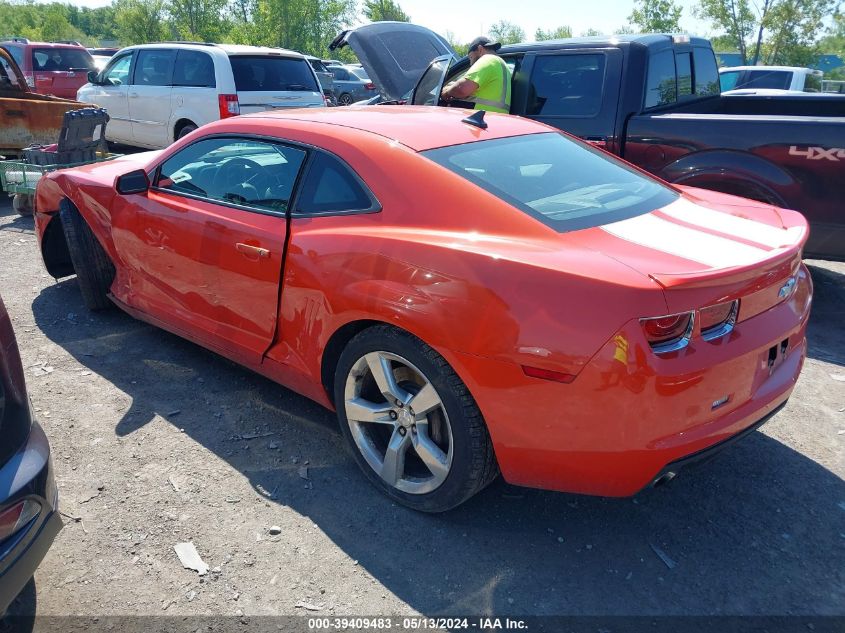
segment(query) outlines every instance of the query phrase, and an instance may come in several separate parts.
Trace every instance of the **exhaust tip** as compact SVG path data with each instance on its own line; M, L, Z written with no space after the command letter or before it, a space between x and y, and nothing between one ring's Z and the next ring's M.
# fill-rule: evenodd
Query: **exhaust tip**
M664 485L676 477L676 473L671 471L670 471L663 474L659 477L653 482L652 487L656 488Z

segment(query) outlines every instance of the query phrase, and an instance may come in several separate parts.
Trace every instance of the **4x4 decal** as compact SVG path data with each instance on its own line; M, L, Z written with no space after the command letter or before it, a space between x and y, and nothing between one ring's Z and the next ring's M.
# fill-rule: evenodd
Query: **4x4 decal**
M801 156L811 160L820 160L825 159L838 162L840 159L845 160L845 149L839 148L807 147L805 150L796 146L790 146L789 155L796 156Z

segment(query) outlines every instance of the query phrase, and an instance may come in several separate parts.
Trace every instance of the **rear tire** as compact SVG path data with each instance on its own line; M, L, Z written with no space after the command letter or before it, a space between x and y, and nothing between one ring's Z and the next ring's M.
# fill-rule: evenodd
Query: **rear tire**
M343 106L350 106L353 102L352 96L348 93L342 93L338 98L338 105Z
M196 125L192 123L188 123L181 127L176 136L176 141L182 138L188 134L198 129Z
M76 207L69 200L65 199L60 202L60 217L70 257L77 276L79 287L85 304L92 311L102 310L112 307L108 294L115 275L115 269L107 254Z
M480 410L466 386L443 357L427 344L405 331L385 325L365 329L351 340L341 355L335 372L334 395L341 430L365 476L390 498L414 510L433 513L446 511L459 505L480 491L497 477L498 469L491 441Z
M12 201L13 208L20 216L32 216L34 212L34 196L27 194L19 194L14 194Z

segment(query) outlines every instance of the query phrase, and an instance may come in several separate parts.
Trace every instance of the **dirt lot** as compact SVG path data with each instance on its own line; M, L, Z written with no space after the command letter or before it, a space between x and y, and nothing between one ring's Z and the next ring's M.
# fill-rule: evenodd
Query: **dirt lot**
M513 488L499 481L458 510L439 516L424 516L394 505L368 485L344 447L333 416L315 404L190 343L114 311L90 315L84 308L74 278L57 283L45 273L37 252L32 220L16 216L5 198L0 205L0 290L16 328L33 404L52 444L63 513L71 516L36 575L38 614L303 614L307 602L321 615L436 614L720 615L845 614L845 383L831 376L845 376L845 264L809 261L817 290L810 330L810 355L790 404L770 423L711 462L633 500L592 498ZM191 540L211 570L204 578L181 566L172 546Z

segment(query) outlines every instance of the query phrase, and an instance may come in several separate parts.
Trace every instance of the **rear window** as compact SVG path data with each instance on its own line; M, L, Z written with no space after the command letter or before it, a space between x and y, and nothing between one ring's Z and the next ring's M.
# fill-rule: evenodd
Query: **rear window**
M537 219L557 232L565 232L603 225L643 214L673 202L679 196L673 190L594 148L576 142L558 133L545 133L476 142L426 151L423 155Z
M788 71L778 71L755 70L751 71L747 71L735 87L738 89L743 88L770 89L788 89L790 85L792 77L792 73Z
M304 58L290 58L278 56L243 56L239 55L229 57L231 63L237 91L298 91L321 92L310 66Z
M94 70L96 69L93 59L89 53L83 49L67 48L33 48L32 53L33 67L35 71L47 71Z

